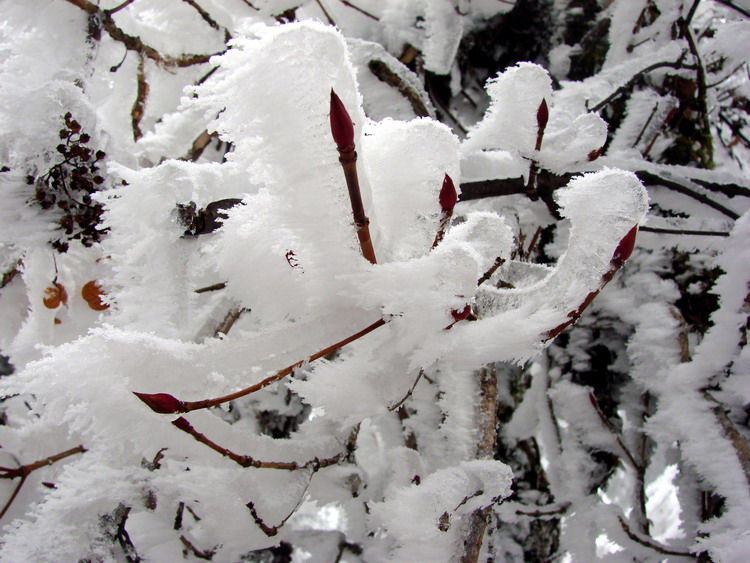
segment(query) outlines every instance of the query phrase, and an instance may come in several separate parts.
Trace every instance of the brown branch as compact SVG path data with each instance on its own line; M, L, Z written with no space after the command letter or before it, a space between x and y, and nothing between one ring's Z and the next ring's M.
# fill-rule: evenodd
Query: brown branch
M221 334L225 335L228 334L232 327L242 314L244 309L240 307L235 307L230 310L222 321L216 328L213 335L214 338L219 338Z
M495 260L492 266L479 278L477 282L477 286L482 285L485 281L489 280L496 270L506 262L506 260L498 256Z
M537 518L562 515L566 513L570 506L570 502L566 502L557 506L553 505L537 508L533 510L524 510L518 509L514 512L518 515L527 516Z
M194 141L188 153L179 160L195 162L201 156L205 149L209 144L212 138L216 137L216 133L209 134L207 130L204 130Z
M262 389L291 374L294 370L303 365L316 360L366 335L387 323L387 321L381 318L362 330L314 354L283 369L255 384L230 394L214 398L195 401L181 401L168 394L147 394L134 392L134 394L156 412L163 414L173 414L189 412L195 410L213 407L245 396Z
M697 192L682 184L675 181L666 179L647 171L636 171L635 173L641 181L648 185L659 185L692 198L717 211L734 220L739 219L739 214L714 201L703 194Z
M691 53L696 61L697 93L698 102L700 106L703 137L701 144L707 144L705 148L709 153L709 159L713 160L713 150L711 132L711 124L709 118L709 113L707 87L706 73L694 35L690 27L690 23L700 1L696 0L695 1L683 26L683 30Z
M386 84L395 88L410 104L416 116L421 117L429 117L430 113L422 100L416 91L409 86L405 82L398 74L391 70L387 64L381 60L373 59L368 62L368 68L373 75Z
M351 3L346 0L339 0L342 4L355 10L359 12L369 18L375 21L380 21L380 19L369 12Z
M224 289L227 286L226 282L221 282L208 286L204 287L194 290L194 293L200 294L202 293L216 291Z
M729 0L713 0L740 13L746 17L750 18L750 11L737 5L733 2Z
M104 10L105 13L112 15L116 13L125 8L134 2L136 0L126 0L114 8Z
M292 462L286 462L264 461L257 460L247 455L241 455L221 446L203 434L199 432L183 417L180 417L172 422L174 426L192 436L199 442L205 445L223 456L228 458L244 468L251 467L265 469L275 469L293 471L311 468L315 472L322 468L328 467L337 463L343 458L343 454L338 454L332 457L321 459L315 458L304 463Z
M270 537L274 536L278 533L279 529L283 527L288 520L297 510L301 504L304 498L311 481L312 473L309 480L305 488L296 505L282 521L276 526L269 526L259 516L252 501L248 501L246 505L254 519L256 523L266 535Z
M589 400L601 422L614 437L618 445L623 452L633 468L637 471L640 471L643 467L643 463L636 460L634 456L626 446L622 440L620 433L615 430L607 418L601 410L599 406L598 401L593 393L589 393Z
M14 501L28 476L35 470L51 465L63 459L78 453L83 453L87 451L81 444L73 448L37 461L14 468L0 467L0 479L13 479L20 476L20 481L9 499L0 512L0 519L2 519Z
M207 560L212 560L217 550L217 547L215 547L210 550L201 550L196 547L183 535L181 535L180 540L187 549L196 557L200 559Z
M671 555L689 557L694 556L690 552L675 550L665 546L657 542L651 537L638 534L631 529L623 517L618 516L618 519L623 530L631 540L644 546L650 548L659 553L665 555Z
M420 369L418 374L415 380L410 388L404 397L396 403L388 407L388 410L392 412L400 408L405 402L412 394L417 385L424 374L424 370Z
M0 289L6 287L20 272L20 268L22 264L22 260L20 258L13 266L12 268L3 274L0 283Z
M101 26L108 33L112 39L121 43L129 50L135 51L161 65L169 67L186 67L207 62L212 56L223 53L203 54L185 54L179 57L163 56L154 48L146 44L138 37L127 34L119 27L115 23L111 13L100 8L88 0L64 0L91 15L99 15L101 20Z
M182 0L185 2L197 11L201 18L209 25L213 28L219 30L221 26L211 17L209 13L205 10L194 0Z
M687 68L682 62L687 52L683 52L677 61L672 62L668 61L654 63L635 73L626 83L619 87L612 93L597 104L592 108L588 110L591 112L598 112L623 93L632 87L642 76L660 68L674 68L676 69Z
M725 411L724 405L720 402L707 391L704 394L707 400L715 404L712 410L727 439L731 443L749 486L750 486L750 445L738 430Z
M641 231L662 234L690 235L703 236L711 236L726 237L730 236L730 232L720 231L704 231L696 230L674 229L656 228L654 227L642 226L638 228Z
M493 459L497 437L497 378L494 363L479 369L479 405L477 411L477 422L479 429L476 457L478 459ZM476 563L479 559L484 536L492 513L492 505L473 511L469 520L467 536L464 541L464 551L460 561L464 563Z
M336 26L335 22L330 15L323 5L321 1L322 0L315 0L318 5L324 14L329 24L333 26Z
M137 95L131 110L131 121L134 141L138 141L143 135L140 126L141 121L143 117L145 109L145 105L149 92L149 85L146 79L145 68L145 59L141 54L139 61L137 75Z

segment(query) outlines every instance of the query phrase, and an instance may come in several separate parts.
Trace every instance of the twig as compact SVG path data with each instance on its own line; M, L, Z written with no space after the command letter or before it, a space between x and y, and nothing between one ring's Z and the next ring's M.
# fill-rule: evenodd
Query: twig
M293 471L311 468L313 473L321 469L338 463L342 458L344 454L338 454L332 457L321 459L315 458L304 463L290 462L261 461L253 458L247 455L241 455L221 446L203 434L199 432L183 417L180 417L171 423L179 429L191 435L199 442L207 446L221 455L230 459L239 465L245 468L252 467L266 469L275 469Z
M13 479L19 476L21 479L10 498L0 512L0 519L2 519L12 504L28 476L35 470L51 465L58 461L78 453L83 453L87 451L81 444L73 448L37 461L29 464L22 465L17 468L12 468L0 467L0 479Z
M450 224L454 209L458 199L458 195L451 177L446 172L439 195L439 203L441 207L441 216L435 238L432 245L433 249L438 246L443 239L447 228Z
M658 101L654 106L649 116L638 135L632 146L632 147L636 147L641 140L647 128L654 116L658 110L659 106Z
M416 116L421 117L429 117L430 113L418 93L405 83L401 77L390 69L386 63L377 59L373 59L368 62L368 67L371 73L381 81L397 89L400 94L409 102Z
M490 279L497 269L504 264L506 260L498 256L495 260L492 266L479 278L477 282L478 287L486 281Z
M528 510L516 509L515 513L518 515L527 516L537 518L552 516L564 515L570 507L570 502L566 502L560 505L550 505Z
M224 289L227 286L226 282L221 282L208 286L204 287L194 290L194 293L200 294L202 293L216 291Z
M214 29L219 30L221 26L211 17L209 13L205 10L194 0L182 0L195 9L204 21Z
M330 112L330 121L332 133L339 155L339 161L343 169L351 204L353 217L362 254L372 265L377 263L369 229L369 219L365 212L359 184L356 165L357 157L354 140L354 128L353 123L345 107L338 96L331 89Z
M616 98L624 92L632 87L642 76L659 68L673 68L678 69L687 67L682 62L686 54L685 50L676 62L667 61L655 63L646 67L632 76L626 83L619 87L611 94L605 98L588 111L593 112L597 112L605 107Z
M729 441L734 449L749 486L750 486L750 445L738 430L727 414L722 403L718 401L715 397L707 391L703 391L706 399L715 404L712 410L718 422L722 428L725 436Z
M181 535L180 540L186 548L192 552L194 556L200 559L207 560L211 560L217 551L217 547L215 547L210 550L201 550L196 547L183 535Z
M103 11L107 13L107 14L112 15L125 8L134 2L136 0L126 0L123 2L116 7L109 9Z
M536 119L538 128L534 152L538 154L541 149L544 135L549 116L549 111L546 99L543 98L537 110ZM526 195L533 201L538 200L537 187L537 177L539 170L539 165L537 160L533 157L530 167L528 180L526 186Z
M620 433L616 431L601 410L598 404L598 401L593 393L589 393L589 400L603 425L608 429L615 439L618 445L623 452L634 469L638 472L642 467L643 463L637 461L633 455L623 442Z
M322 0L315 0L318 5L324 14L328 22L331 26L336 26L335 22L330 15L323 5L321 1Z
M260 11L260 9L256 7L248 0L240 0L243 2L249 7L257 11Z
M344 346L366 335L387 323L387 321L381 318L360 331L334 344L323 349L308 357L282 369L258 383L225 396L195 401L181 401L166 393L155 394L133 393L156 412L163 414L171 414L184 413L196 410L213 407L245 396L262 389L289 375L297 368L327 355L335 350Z
M209 134L207 130L204 130L194 141L188 153L179 160L196 162L210 142L216 135L216 133Z
M735 10L745 16L750 18L750 11L737 5L733 2L729 0L713 0L723 5Z
M696 70L698 103L700 104L702 130L703 130L703 139L702 143L706 144L705 148L709 153L710 156L709 161L713 159L713 148L711 138L711 126L709 118L706 73L694 35L690 27L690 23L700 0L695 1L683 26L683 30L691 53L695 59L697 68Z
M639 544L652 549L657 552L664 555L671 555L688 557L692 557L693 554L689 552L676 550L669 548L655 541L653 538L640 535L633 531L622 517L618 515L618 519L623 530L629 538Z
M309 487L312 477L312 473L308 482L304 490L297 503L290 513L276 526L268 526L259 516L252 501L248 501L246 505L254 519L256 523L267 536L271 537L276 535L281 527L283 527L288 520L297 510L303 501Z
M208 62L211 57L224 52L209 54L186 54L176 58L161 55L157 50L146 44L137 36L129 35L116 25L110 12L101 9L89 0L64 0L93 16L99 16L102 28L108 33L113 40L120 42L129 50L135 51L163 66L174 67L186 67Z
M134 141L138 141L143 136L140 126L144 113L146 100L149 92L149 87L145 73L145 58L140 54L137 75L137 95L131 110L131 121Z
M640 231L657 233L662 234L690 235L703 236L711 236L726 237L730 236L730 232L720 231L705 231L695 230L673 229L658 228L654 227L643 226L639 227Z
M424 374L424 370L420 369L418 374L415 380L410 388L404 397L396 403L388 407L388 410L392 412L396 410L402 406L405 402L412 394L418 383Z
M224 335L228 334L232 327L242 314L244 309L240 307L235 307L230 310L222 321L217 327L214 332L213 337L218 339L222 334Z
M720 212L731 219L736 220L739 218L739 214L716 202L704 195L693 190L682 184L672 180L668 180L650 172L646 171L637 171L636 174L640 180L649 185L659 185L692 198Z
M527 250L525 254L522 258L527 261L530 259L531 254L537 243L542 231L542 227L538 226L528 246Z
M339 0L342 4L355 10L359 12L369 18L375 21L380 21L380 19L369 12L351 3L346 0Z
M9 271L4 272L0 281L0 289L6 287L20 272L20 268L22 264L22 260L20 258Z
M750 147L750 140L742 132L740 127L730 121L724 113L720 111L719 116L720 120L729 126L735 136L743 141L744 144L748 147Z

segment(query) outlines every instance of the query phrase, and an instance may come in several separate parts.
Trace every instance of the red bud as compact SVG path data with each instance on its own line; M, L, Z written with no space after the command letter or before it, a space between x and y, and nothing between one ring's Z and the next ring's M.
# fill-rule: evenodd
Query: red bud
M354 128L353 123L343 103L333 90L331 90L330 109L330 121L333 138L340 150L354 143Z
M543 99L538 108L537 115L537 123L539 128L545 128L547 124L549 117L549 111L546 99Z
M634 250L636 237L638 229L638 225L635 225L620 241L613 255L611 262L619 268L628 259Z
M444 179L439 196L439 201L441 208L444 212L452 212L458 200L458 195L451 177L446 173Z
M182 402L177 399L173 396L165 393L149 394L134 392L135 395L154 411L160 414L171 414L178 413L183 405Z
M462 310L451 310L451 314L455 321L459 321L464 320L469 316L471 312L471 308L468 303Z
M589 152L587 156L589 161L593 161L597 159L601 155L603 151L603 147L598 148L600 149L596 149Z
M191 425L184 417L180 417L171 422L173 425L179 429L188 432L193 429Z

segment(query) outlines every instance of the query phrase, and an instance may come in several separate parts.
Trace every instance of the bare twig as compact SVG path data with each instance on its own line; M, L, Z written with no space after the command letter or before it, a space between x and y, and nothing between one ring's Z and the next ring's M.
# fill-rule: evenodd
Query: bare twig
M215 547L210 550L201 550L196 547L183 535L181 535L180 540L187 549L196 557L200 559L207 560L212 560L217 550L217 547Z
M288 520L297 510L303 501L312 478L312 472L310 478L303 492L294 508L289 513L277 526L269 526L261 519L256 510L253 502L249 501L246 505L254 519L256 523L266 535L270 537L274 536L278 533L279 529L283 527Z
M601 410L599 406L598 401L593 393L589 393L590 402L603 425L605 426L615 439L618 445L633 468L637 471L642 468L643 463L636 460L634 456L622 440L620 433L615 430L607 418Z
M188 153L179 160L181 160L196 162L210 142L216 135L216 133L209 134L207 130L204 130L194 141Z
M377 59L373 59L368 62L368 67L371 73L381 81L397 89L400 94L409 102L416 116L421 117L429 117L430 113L418 93L407 84L404 81L399 75L391 70L385 62Z
M217 327L214 332L213 337L218 339L222 334L224 335L228 334L232 327L242 314L244 309L240 307L235 307L230 310L222 321Z
M537 518L553 517L565 514L570 507L570 502L566 502L559 505L550 505L532 508L530 507L522 509L520 508L516 509L515 513L519 515Z
M107 14L112 15L116 13L125 8L134 2L136 0L126 0L123 2L115 7L110 9L104 10Z
M204 54L186 54L176 58L161 55L157 50L146 44L138 37L127 34L119 27L115 23L111 13L101 9L95 4L88 0L64 0L91 15L98 15L100 19L102 28L108 33L113 40L120 42L129 50L135 51L161 65L171 67L186 67L208 62L211 56L222 53Z
M289 375L296 369L304 365L327 355L333 351L346 345L366 335L387 323L387 321L381 318L360 331L338 342L319 351L305 359L297 362L283 369L255 384L225 396L195 401L181 401L168 394L159 394L153 395L141 393L133 393L156 412L163 414L173 414L189 412L195 410L213 407L245 396L258 391L280 380Z
M733 2L729 0L713 0L738 12L746 17L750 18L750 11L742 7L737 5Z
M355 10L359 12L369 18L375 21L380 21L378 17L375 16L369 12L357 6L346 0L339 0L342 4Z
M137 95L131 110L131 121L134 141L138 141L143 135L140 126L144 113L146 100L149 92L149 86L146 79L145 68L145 58L140 54L137 75Z
M20 477L20 481L14 490L10 498L6 503L0 512L0 519L2 519L14 501L28 476L35 470L51 465L58 461L73 455L86 452L86 449L81 445L37 461L14 468L0 467L0 479L12 479Z
M0 280L0 289L5 287L20 273L20 269L23 262L19 259L8 271L3 273L2 277Z
M486 281L490 279L497 269L504 264L506 260L498 256L495 260L492 266L479 278L477 282L478 287Z
M674 229L658 228L654 227L642 226L638 229L641 231L662 234L691 235L700 236L711 236L726 237L730 236L730 232L720 231L706 231L696 230Z
M337 463L343 458L343 453L329 458L320 459L316 458L302 463L294 462L285 462L263 461L257 460L247 455L241 455L221 446L203 434L199 432L183 417L180 417L171 423L179 429L191 435L199 442L207 446L221 455L230 459L239 465L246 468L250 467L266 469L275 469L293 471L310 468L314 472Z
M182 0L195 9L204 21L214 29L219 30L221 26L211 17L209 13L205 10L194 0Z
M626 83L619 87L611 94L605 98L588 111L597 112L605 107L620 95L632 87L642 76L660 68L673 68L678 69L687 67L682 62L686 54L684 51L677 61L665 61L652 64L634 74Z
M202 293L216 291L224 289L226 286L226 282L221 282L208 286L204 287L194 290L194 293L200 294Z
M750 485L750 445L747 440L743 437L725 411L724 405L720 402L709 392L705 390L704 394L709 401L715 404L712 410L727 439L729 440L735 452L749 487Z
M396 403L388 407L388 411L394 411L401 407L405 402L412 394L417 385L424 374L424 370L420 369L418 374L415 380L410 388L404 397Z
M703 134L703 138L702 142L708 145L704 147L710 154L709 160L713 159L713 151L708 103L706 72L694 35L690 27L690 23L700 0L695 1L683 26L683 30L691 53L696 61L697 92L698 102L700 106L701 117L700 121L702 126Z
M325 16L329 24L333 26L336 26L336 24L322 3L321 0L315 0Z
M692 198L718 211L728 217L734 220L739 219L739 214L731 210L701 193L697 192L678 182L666 179L647 171L637 171L636 173L639 179L648 185L659 185Z
M657 552L664 555L671 555L688 557L692 557L691 552L675 550L665 546L659 543L651 537L642 535L634 532L623 518L618 516L618 519L623 530L629 538L639 544L652 549Z

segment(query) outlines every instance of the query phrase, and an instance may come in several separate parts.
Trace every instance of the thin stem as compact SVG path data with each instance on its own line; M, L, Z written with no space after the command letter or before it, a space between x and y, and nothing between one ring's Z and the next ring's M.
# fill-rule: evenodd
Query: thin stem
M703 236L708 236L729 237L731 233L723 231L703 231L695 230L673 229L660 228L644 226L639 227L640 231L657 233L662 234L690 235Z
M750 11L737 5L733 2L729 0L713 0L736 11L749 18L750 18Z
M333 26L336 26L335 22L330 15L323 5L321 1L322 0L315 0L318 5L324 14L329 24Z
M226 282L221 282L208 286L207 286L194 290L194 293L198 294L215 291L221 290L226 288Z
M601 422L609 431L613 435L618 445L623 452L633 468L637 471L641 469L643 464L638 462L630 451L623 442L620 434L614 429L609 421L599 407L596 397L591 392L589 395L590 401Z
M23 475L14 490L11 496L4 506L0 512L0 521L4 517L6 513L14 501L21 489L24 484L26 479L27 479L28 475Z
M136 0L126 0L123 2L116 7L109 9L103 11L107 13L107 14L112 15L116 13L125 8L134 2Z
M359 12L369 18L375 21L380 21L378 17L375 16L369 12L351 3L346 0L339 0L342 4L355 10Z
M630 539L639 544L652 549L660 554L690 557L694 556L691 552L675 550L662 545L650 537L640 535L634 532L623 518L618 516L618 519L623 530Z
M498 256L495 260L492 266L479 278L477 282L477 286L482 285L485 281L489 280L496 270L504 264L506 260Z
M394 411L401 407L405 402L412 394L417 385L424 374L424 370L420 369L418 374L415 380L410 388L404 397L396 403L389 407L388 408L389 411Z
M682 62L685 56L686 52L682 52L684 53L674 62L667 61L655 63L646 67L632 76L627 82L618 88L611 94L597 104L588 111L597 112L605 107L616 98L635 84L640 77L659 68L673 68L678 69L687 67Z
M316 353L277 372L258 383L233 393L223 396L215 398L196 401L180 402L180 408L175 412L184 413L195 410L213 407L229 401L237 399L262 389L283 378L290 374L297 368L327 355L333 351L346 345L385 325L387 321L381 318L375 322L358 332Z
M149 91L149 85L146 79L145 70L145 57L141 54L139 57L139 61L137 75L137 94L131 110L131 122L134 141L138 141L143 135L140 124L144 114L146 101Z
M277 526L269 526L261 519L256 510L253 502L249 501L246 505L254 519L256 523L267 536L271 537L276 535L281 527L282 528L289 519L297 510L303 501L309 487L313 475L315 471L310 475L310 478L303 492L294 508L289 513Z
M364 207L361 195L356 165L357 157L354 144L353 143L343 148L339 148L339 160L343 169L352 207L352 211L362 255L371 263L376 265L377 261L369 230L369 219L365 213Z

